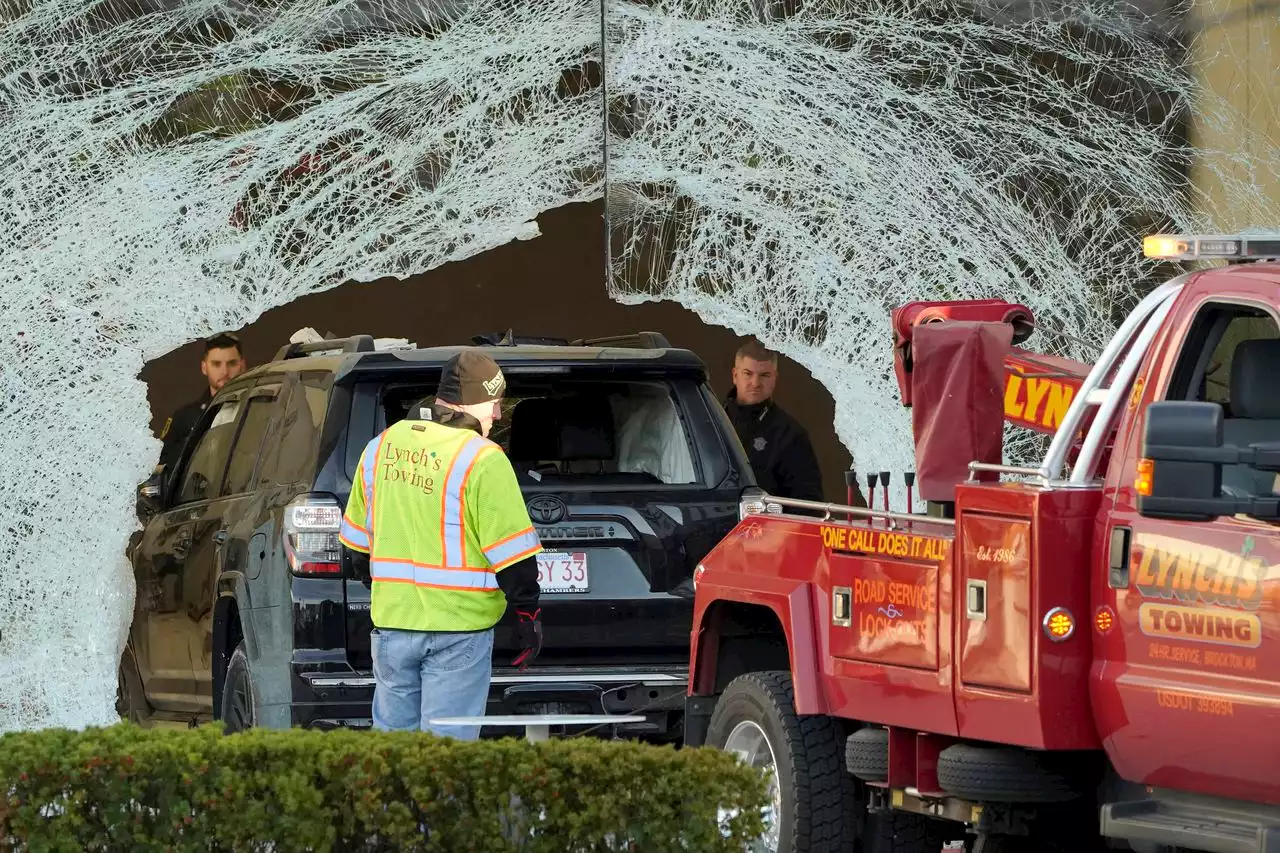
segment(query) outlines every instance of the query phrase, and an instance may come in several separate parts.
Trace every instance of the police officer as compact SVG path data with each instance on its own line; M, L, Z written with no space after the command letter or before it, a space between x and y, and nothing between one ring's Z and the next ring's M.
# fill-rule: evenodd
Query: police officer
M759 486L772 495L815 501L823 501L822 478L814 450L804 428L772 400L777 378L778 356L752 339L737 350L732 375L733 387L725 403L726 410L746 452Z
M176 459L185 441L216 393L229 381L242 374L246 370L238 336L230 332L223 332L205 339L205 350L199 366L207 382L206 390L200 398L176 410L166 422L160 434L163 445L159 461L167 470Z
M468 349L448 360L433 402L416 404L407 416L370 441L363 451L341 527L340 542L350 550L367 555L371 582L372 653L375 682L372 723L377 730L426 730L471 741L479 736L479 726L432 728L427 721L433 717L484 715L490 683L495 626L509 605L516 611L521 651L512 664L523 669L539 654L542 642L536 556L541 550L511 464L499 446L486 438L499 413L506 382L496 362L479 350Z

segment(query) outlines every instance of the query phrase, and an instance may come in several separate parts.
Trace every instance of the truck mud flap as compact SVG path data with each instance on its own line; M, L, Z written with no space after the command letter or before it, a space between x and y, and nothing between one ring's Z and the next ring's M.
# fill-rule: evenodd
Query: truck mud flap
M1201 850L1211 853L1280 853L1280 815L1271 815L1242 806L1238 808L1192 801L1148 799L1103 805L1101 812L1101 834L1105 836Z
M687 696L685 700L684 719L684 745L690 747L700 747L706 745L706 737L710 721L716 702L717 696Z

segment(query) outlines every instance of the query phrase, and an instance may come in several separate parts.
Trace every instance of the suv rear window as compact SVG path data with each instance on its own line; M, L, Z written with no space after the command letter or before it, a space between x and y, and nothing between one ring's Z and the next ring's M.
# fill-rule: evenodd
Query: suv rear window
M529 383L511 375L500 421L494 425L489 437L505 449L522 483L602 485L676 485L699 481L688 433L671 386L659 381L596 381L570 380ZM433 392L434 388L388 388L383 398L387 424L403 419L412 404Z

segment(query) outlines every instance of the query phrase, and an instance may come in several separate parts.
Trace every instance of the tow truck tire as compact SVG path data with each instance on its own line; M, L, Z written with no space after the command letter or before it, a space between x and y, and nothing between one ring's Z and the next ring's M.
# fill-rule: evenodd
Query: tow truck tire
M944 843L956 837L954 833L949 834L940 822L920 815L904 812L883 810L868 817L868 837L864 842L864 853L938 853Z
M959 743L942 751L937 762L937 779L943 790L954 796L979 802L1004 803L1061 803L1078 799L1081 788L1068 767L1050 753L1037 754L1018 748L977 746Z
M979 834L973 842L972 853L1036 853L1029 839L1025 838L986 834Z
M844 736L837 722L825 716L797 716L791 676L786 670L747 673L732 680L720 697L709 721L706 744L724 750L735 732L762 732L774 762L780 797L778 842L775 853L852 853L858 836L857 786L844 767Z
M866 782L886 782L888 777L888 730L879 726L866 726L851 734L846 741L846 767L849 773Z

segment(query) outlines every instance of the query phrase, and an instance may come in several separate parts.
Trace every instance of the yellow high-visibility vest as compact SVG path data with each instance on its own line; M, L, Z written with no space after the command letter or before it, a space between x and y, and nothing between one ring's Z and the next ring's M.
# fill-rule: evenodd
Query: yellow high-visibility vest
M511 464L499 446L470 430L432 422L403 420L370 441L363 450L341 527L340 541L349 548L369 554L372 580L371 617L374 627L418 631L473 631L491 628L504 614L506 602L497 582L497 572L543 550L530 519Z

